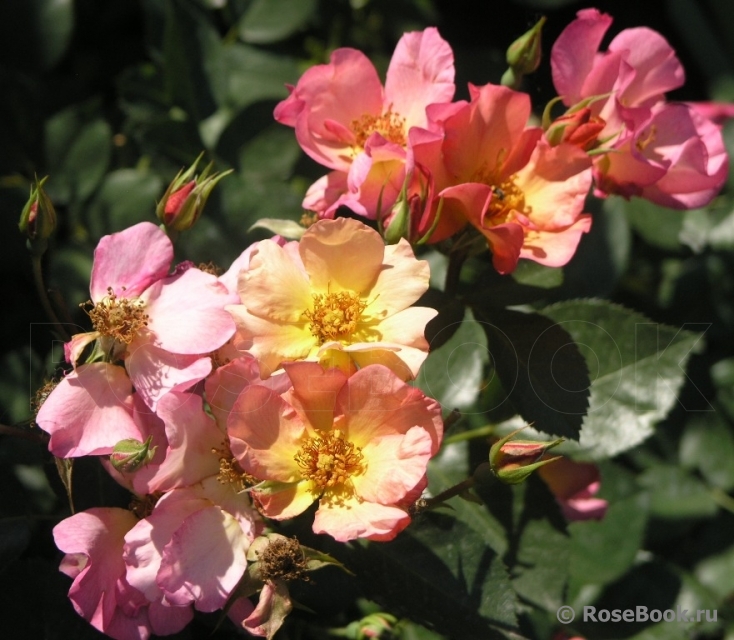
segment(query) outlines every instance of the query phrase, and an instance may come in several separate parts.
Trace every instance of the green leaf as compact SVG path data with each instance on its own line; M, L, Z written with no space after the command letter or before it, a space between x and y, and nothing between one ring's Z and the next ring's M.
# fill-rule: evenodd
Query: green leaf
M694 468L698 469L702 476L712 485L728 491L734 488L734 466L732 462L734 458L734 436L731 429L718 412L713 410L691 415L680 443L680 459L683 466L690 469Z
M695 568L695 574L699 581L720 598L725 598L734 592L734 547L731 547L726 550L711 556L701 561Z
M489 309L476 314L487 334L495 370L510 398L524 420L532 424L534 428L549 434L578 439L582 421L588 406L589 380L586 362L574 341L562 326L537 313L527 314L509 310Z
M650 495L650 513L655 516L668 519L706 517L714 516L718 508L709 488L702 482L680 467L667 465L659 465L646 470L638 479L640 486L647 488Z
M562 326L582 348L589 369L591 380L590 406L581 431L580 447L584 454L595 459L610 457L635 446L651 435L657 422L666 416L676 402L678 393L686 378L685 367L691 353L700 348L701 334L652 322L643 315L601 300L584 300L559 303L543 309L542 313Z
M515 565L511 568L514 575L513 585L518 594L524 599L548 610L556 611L564 602L565 587L569 569L569 538L553 526L547 519L535 519L529 521L522 531Z
M484 543L497 553L502 555L509 549L505 528L488 509L479 507L475 504L458 497L450 501L451 513L480 536ZM435 495L468 477L467 452L467 442L444 446L439 454L430 461L428 471L430 493Z
M161 178L152 172L135 169L119 169L106 175L98 193L91 203L87 213L89 227L93 237L100 237L107 233L115 232L142 221L155 222L155 210L156 202L162 195L165 187Z
M261 181L271 179L283 180L289 177L295 164L301 155L300 148L292 130L279 125L267 129L246 144L240 152L240 171L244 179Z
M46 69L52 68L61 58L69 45L74 25L74 16L72 0L35 0L37 15L37 44L42 65Z
M586 584L607 584L622 576L632 566L639 548L641 548L647 520L647 505L644 497L639 495L611 504L602 521L587 521L570 523L568 529L572 537L570 560L570 571L573 582L580 587Z
M228 108L234 113L255 102L266 99L281 99L287 97L286 83L295 81L299 75L297 67L293 59L257 49L240 43L212 45L204 61L204 65L211 84L215 99L220 108Z
M685 216L685 212L669 209L640 198L633 198L629 201L625 201L621 206L624 210L631 227L647 242L653 246L669 250L678 250L681 246L679 237L682 230Z
M514 632L516 625L515 609L517 602L502 561L484 542L476 532L454 517L433 512L420 516L408 530L390 543L369 543L365 546L353 546L345 562L357 575L368 595L392 612L412 619L450 637L465 640L480 640L521 637Z
M254 0L238 24L238 34L245 42L261 44L276 42L284 39L304 27L316 8L317 4L316 0Z
M49 160L49 172L54 177L48 182L49 191L53 199L66 203L71 202L83 202L94 192L105 174L111 159L112 145L112 133L109 124L100 117L85 125L79 125L79 119L83 115L75 110L70 109L55 116L47 122L46 131Z
M488 360L487 341L481 326L473 318L469 311L452 337L439 348L429 354L420 371L415 384L427 394L439 401L446 412L454 409L467 410L474 404L484 385L484 369ZM442 331L452 331L455 327L444 327Z
M511 276L517 283L546 289L560 286L563 282L563 270L560 268L550 268L529 260L520 260L516 269L512 272Z

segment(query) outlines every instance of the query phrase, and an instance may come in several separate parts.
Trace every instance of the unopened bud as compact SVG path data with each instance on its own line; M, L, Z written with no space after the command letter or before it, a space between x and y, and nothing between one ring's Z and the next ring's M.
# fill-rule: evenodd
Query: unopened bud
M598 136L607 124L602 118L592 115L591 108L585 107L574 111L569 111L552 122L546 131L546 138L552 147L564 143L571 144L580 148L585 151L592 149L598 141Z
M563 438L548 442L522 441L510 441L521 429L513 432L498 441L491 447L489 455L490 466L493 473L500 481L506 484L518 484L524 481L537 469L559 458L557 457L543 459L544 453L563 442Z
M56 225L56 212L50 199L43 188L48 176L39 181L36 177L35 183L31 187L30 196L23 209L19 223L19 230L27 236L31 251L37 255L43 254L47 246L47 241L55 229Z
M186 171L181 170L170 184L156 208L156 214L158 218L167 229L178 232L190 229L201 216L209 196L216 185L221 179L232 172L232 169L221 173L212 173L213 163L209 164L199 176L195 175L196 169L203 156L203 152Z
M512 43L506 52L506 60L509 68L502 77L501 84L514 88L518 87L524 75L534 72L538 67L542 58L541 34L546 18L542 17L532 28Z
M119 441L115 446L110 456L110 461L114 468L119 471L125 473L130 473L149 463L155 454L156 446L151 447L152 439L150 435L145 442L141 442L135 439L127 439Z

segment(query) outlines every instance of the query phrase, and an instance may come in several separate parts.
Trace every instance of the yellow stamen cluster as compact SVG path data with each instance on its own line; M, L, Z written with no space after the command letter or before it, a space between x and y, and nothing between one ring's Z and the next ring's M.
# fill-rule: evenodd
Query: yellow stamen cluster
M638 151L642 152L647 146L655 141L657 134L657 129L656 125L652 125L645 136L640 138L635 142L635 146Z
M492 185L492 190L493 194L488 208L486 217L490 219L490 225L501 224L512 219L512 212L515 211L526 215L532 212L532 208L526 205L524 192L515 184L516 176L512 176L498 185Z
M129 505L129 509L137 518L142 519L147 517L152 513L155 506L158 501L163 494L163 492L154 492L154 493L141 496L134 495Z
M212 453L219 455L219 465L218 482L223 485L231 485L236 492L240 493L244 491L249 487L257 483L257 480L242 470L237 461L232 454L228 442L224 441L221 448L213 448Z
M149 317L144 311L145 307L144 301L138 299L118 298L111 287L109 287L107 296L95 304L89 301L80 305L89 316L95 330L104 336L110 337L125 344L130 344L134 338L143 327L147 326Z
M205 263L201 263L198 265L198 269L206 273L208 273L217 277L221 276L224 272L224 269L213 262L210 261Z
M351 123L351 129L356 138L356 147L363 149L366 141L372 133L376 132L380 134L388 141L401 146L405 146L406 142L405 129L405 118L389 110L380 116L376 116L369 114L365 114Z
M309 228L319 220L317 212L308 211L304 211L299 221L300 225L305 228Z
M345 435L341 430L336 429L329 432L320 432L319 437L310 437L294 457L303 477L314 482L320 491L330 488L340 488L347 484L352 476L359 475L365 471L361 449L345 439Z
M303 315L310 321L310 330L313 336L317 338L320 344L333 340L346 339L355 332L362 313L367 305L357 294L345 291L335 293L313 294L313 309L304 311Z

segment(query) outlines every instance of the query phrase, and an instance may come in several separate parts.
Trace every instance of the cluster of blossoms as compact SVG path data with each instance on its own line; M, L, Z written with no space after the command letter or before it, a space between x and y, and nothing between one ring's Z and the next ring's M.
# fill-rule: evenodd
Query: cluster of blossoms
M225 611L236 624L253 635L272 637L291 607L286 581L328 561L271 530L314 507L313 531L344 542L359 538L388 542L409 525L426 485L426 467L441 446L444 425L439 404L411 385L429 351L423 331L437 311L414 305L429 287L428 262L416 259L411 244L438 243L468 231L488 245L499 273L512 272L521 257L552 267L567 264L592 220L583 210L587 193L639 196L670 207L698 207L712 200L728 169L719 127L701 107L667 102L664 94L682 83L684 71L662 36L645 28L622 31L602 54L597 49L612 19L596 10L584 10L561 34L550 55L558 98L546 108L541 125L532 125L530 96L504 85L469 86L469 101L454 101L453 53L434 28L404 35L395 51L384 88L368 58L353 49L337 49L328 64L309 69L274 113L279 122L292 126L305 153L332 170L309 189L303 205L318 218L296 242L277 237L251 245L225 272L187 262L175 265L172 237L193 225L221 173L192 178L195 166L175 178L157 212L167 232L147 221L101 239L95 252L87 311L94 331L73 336L64 349L70 370L48 395L35 418L57 459L94 456L133 497L130 508L100 507L72 515L53 529L57 547L66 554L60 569L74 580L69 595L78 613L108 635L123 640L178 633L197 612ZM559 443L517 442L509 436L493 446L489 464L501 482L518 483L537 468L569 520L603 517L607 502L595 497L600 480L596 467L550 457L547 450ZM537 67L532 31L515 70L521 75ZM36 220L49 206L40 201L23 213L27 228L47 236ZM354 219L336 216L342 205L376 224L378 231ZM561 101L568 109L555 119L550 113Z
M436 311L412 305L428 287L428 264L415 258L407 241L386 247L378 233L355 220L337 219L314 224L298 243L267 239L248 248L222 276L186 262L172 268L173 244L155 224L144 222L102 239L96 249L86 309L95 331L74 336L66 346L65 355L73 368L46 397L35 422L50 435L49 450L57 457L99 456L108 473L134 495L131 509L96 508L70 516L53 530L57 546L66 554L61 569L75 580L69 595L78 612L110 637L128 639L176 633L191 620L194 610L209 612L225 607L236 623L257 636L274 634L274 611L291 606L276 572L261 569L251 549L268 550L260 541L268 521L295 517L317 501L313 530L344 541L360 538L389 541L410 523L409 510L426 486L426 465L439 449L443 430L440 405L409 384L428 352L423 330ZM247 597L259 590L261 601L256 609ZM246 579L252 588L242 596L237 588Z
M530 95L499 85L469 86L470 100L454 101L453 52L434 28L404 35L394 52L383 87L371 62L359 51L341 48L332 54L330 63L309 69L274 113L279 122L293 127L303 151L332 171L312 185L302 205L322 218L332 218L342 205L382 226L387 240L405 236L412 241L439 243L470 225L485 237L498 272L511 273L521 257L552 267L565 265L574 253L582 235L590 230L591 216L583 212L586 194L636 196L673 208L703 207L715 196L725 180L728 164L719 125L707 117L710 109L665 101L665 93L682 85L685 74L674 51L660 34L647 28L626 29L616 36L605 53L598 48L612 20L608 15L589 9L580 11L553 45L550 60L554 84L559 96L547 106L541 126L532 126ZM535 70L540 60L539 27L518 43L516 55L519 75ZM550 113L559 101L568 109L556 119Z

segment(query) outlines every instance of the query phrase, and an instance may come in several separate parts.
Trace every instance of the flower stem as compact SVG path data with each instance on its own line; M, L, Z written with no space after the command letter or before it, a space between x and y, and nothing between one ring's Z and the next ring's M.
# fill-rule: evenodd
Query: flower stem
M461 494L473 487L476 481L474 477L470 477L431 498L418 500L413 507L413 512L418 513L435 508L451 498Z
M481 438L491 436L495 431L495 425L490 424L481 427L445 437L443 441L443 445L451 444L459 442Z
M41 255L32 255L32 265L34 281L39 298L47 316L54 326L59 336L66 342L70 337L62 324L59 320L51 303L44 283L41 259Z

